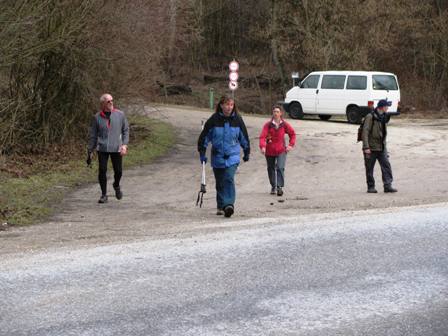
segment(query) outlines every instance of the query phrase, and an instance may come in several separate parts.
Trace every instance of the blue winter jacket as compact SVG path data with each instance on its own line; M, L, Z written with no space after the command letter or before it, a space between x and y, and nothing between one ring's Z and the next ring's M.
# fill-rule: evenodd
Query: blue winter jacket
M245 154L250 155L250 143L246 127L243 120L239 114L234 111L229 117L225 117L223 113L219 111L213 114L206 122L198 140L198 150L201 154L205 154L208 144L212 143L211 156L211 164L213 168L226 168L240 163L240 147L242 147Z

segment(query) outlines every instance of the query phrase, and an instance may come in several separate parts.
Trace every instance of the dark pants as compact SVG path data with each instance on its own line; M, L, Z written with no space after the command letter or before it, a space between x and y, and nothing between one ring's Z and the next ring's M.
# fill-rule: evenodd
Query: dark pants
M237 164L226 168L213 168L216 184L216 188L217 196L216 194L217 206L218 209L222 209L228 205L234 205L235 201L235 189L234 176L236 172L238 166Z
M393 183L392 169L389 160L387 151L372 151L371 154L364 154L364 157L366 172L367 187L375 187L374 171L374 167L377 159L380 165L382 174L382 179L384 186L389 186Z
M284 174L286 159L286 153L283 153L277 156L266 156L268 176L272 188L277 187L284 187Z
M113 184L114 188L120 187L119 186L122 175L122 157L120 153L98 152L99 169L98 174L98 179L101 189L102 195L107 195L107 171L108 161L109 155L111 159L114 172L114 182Z

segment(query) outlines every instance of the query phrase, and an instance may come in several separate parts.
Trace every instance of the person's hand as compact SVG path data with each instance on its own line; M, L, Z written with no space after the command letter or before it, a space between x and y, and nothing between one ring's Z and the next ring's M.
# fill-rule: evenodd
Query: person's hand
M128 151L128 149L127 145L122 145L120 148L120 155L124 156L127 155Z
M249 153L251 153L247 150L244 151L243 161L245 162L249 161Z
M200 156L200 162L206 164L207 162L207 158L205 154L206 153L201 153Z
M368 148L363 150L364 156L366 159L370 159L371 154L371 150Z
M288 152L292 150L294 148L292 146L288 145L286 148L286 152Z
M87 156L86 162L87 166L91 166L93 154L91 151L88 151Z
M263 147L261 149L262 154L266 155L265 154L266 152L266 148L264 147Z

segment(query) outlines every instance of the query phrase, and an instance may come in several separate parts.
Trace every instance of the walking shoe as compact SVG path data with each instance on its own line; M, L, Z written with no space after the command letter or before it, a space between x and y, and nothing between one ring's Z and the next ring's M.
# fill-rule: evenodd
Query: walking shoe
M276 189L277 188L273 187L272 186L270 194L273 195L277 194L276 193Z
M118 187L114 187L115 193L116 198L119 200L121 200L123 196L123 194L119 186Z
M224 210L219 208L218 207L216 214L217 215L224 215Z
M278 187L277 190L277 196L282 196L283 194L283 192L282 187Z
M98 201L98 203L107 203L108 201L108 196L106 195L102 195Z
M384 192L387 193L394 193L398 191L398 190L394 188L390 185L386 185L388 186L384 186Z
M228 205L224 207L224 216L227 217L231 217L234 212L234 207L232 205Z
M376 191L375 187L368 187L367 192L368 193L377 193L377 189Z

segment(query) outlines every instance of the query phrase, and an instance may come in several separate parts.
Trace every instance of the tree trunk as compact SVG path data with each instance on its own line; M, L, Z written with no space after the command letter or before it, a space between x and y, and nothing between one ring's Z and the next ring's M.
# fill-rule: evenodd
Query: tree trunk
M271 0L272 9L271 20L271 45L272 59L280 77L281 82L282 90L285 91L287 87L287 82L282 61L278 49L278 35L279 37L278 30L278 1L274 0Z

